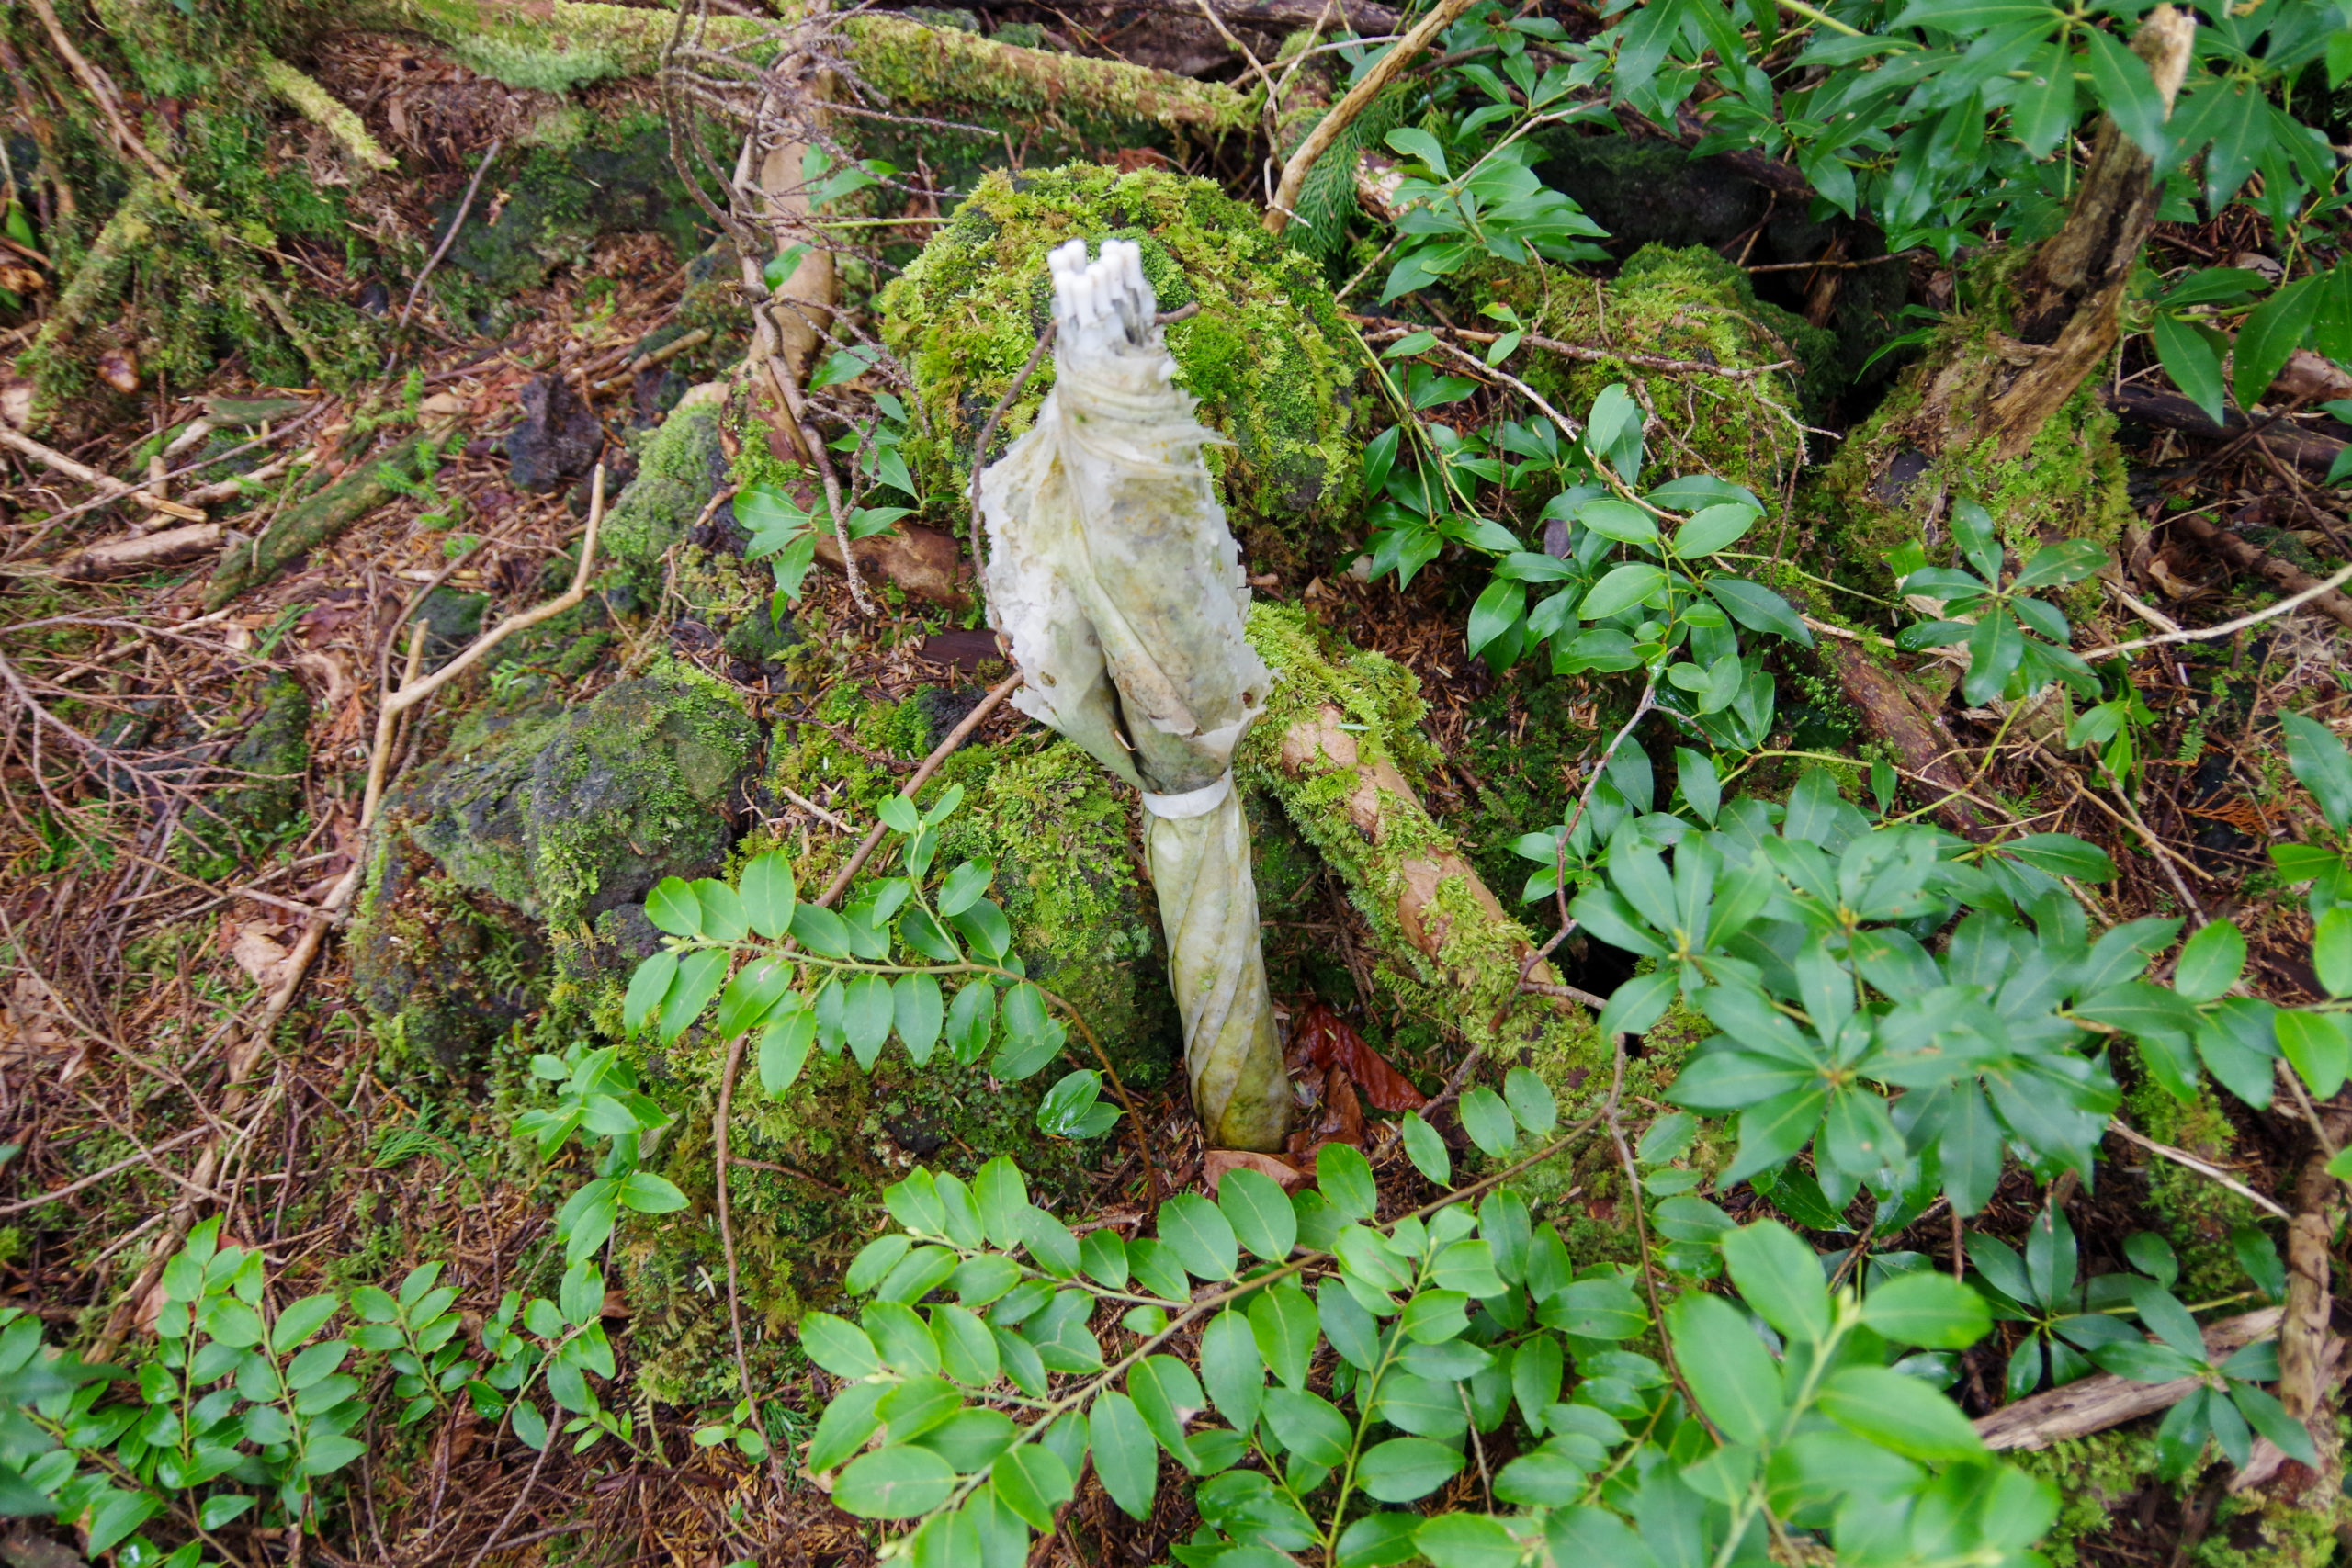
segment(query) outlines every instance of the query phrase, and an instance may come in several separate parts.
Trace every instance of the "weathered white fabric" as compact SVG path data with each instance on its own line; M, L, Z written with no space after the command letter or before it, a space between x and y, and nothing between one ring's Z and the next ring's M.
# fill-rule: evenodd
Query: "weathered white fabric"
M1049 255L1056 289L1056 379L1031 430L981 476L980 497L990 552L984 570L991 616L1027 679L1014 705L1070 738L1147 795L1148 852L1162 909L1197 1109L1214 1145L1275 1148L1287 1126L1289 1101L1260 951L1247 827L1228 778L1233 748L1263 706L1272 676L1242 634L1250 591L1201 450L1220 438L1193 420L1194 400L1179 388L1136 245L1110 240L1093 262L1076 240Z

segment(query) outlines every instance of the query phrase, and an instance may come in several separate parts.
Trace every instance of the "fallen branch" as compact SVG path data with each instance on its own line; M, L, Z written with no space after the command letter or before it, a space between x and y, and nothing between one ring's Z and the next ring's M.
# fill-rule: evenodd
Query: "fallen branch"
M186 563L220 547L224 530L219 524L200 523L155 533L118 538L89 546L66 559L60 568L61 576L73 581L88 581L123 575Z
M1267 232L1280 235L1289 224L1305 181L1318 159L1363 110L1447 28L1467 9L1471 0L1442 0L1436 7L1383 55L1366 74L1323 117L1287 160L1262 221Z
M220 563L205 597L208 611L222 608L243 591L270 580L299 556L327 544L377 507L393 499L400 492L385 476L386 468L407 477L413 474L418 449L425 436L412 437L381 457L363 458L332 486L298 504L249 544L229 553Z
M1724 379L1745 380L1802 368L1801 362L1792 359L1755 366L1738 367L1656 355L1603 345L1575 344L1533 333L1521 333L1522 344L1559 356L1586 363L1614 363L1664 374L1709 376ZM1396 338L1422 330L1475 343L1492 344L1503 334L1465 328L1430 328L1391 319L1349 312L1348 320L1369 328L1368 338ZM1481 368L1493 373L1481 360Z
M128 484L38 442L0 421L0 444L40 463L53 470L106 491L110 499L130 499L153 510L198 524L208 520L204 512Z
M2056 1441L2085 1437L2171 1407L2206 1385L2199 1378L2184 1378L2160 1383L2139 1382L2107 1373L2097 1373L2017 1402L1974 1422L1974 1427L1988 1448L1996 1450L2041 1449ZM2269 1337L2279 1330L2283 1311L2274 1307L2222 1321L2203 1328L2203 1338L2208 1358L2217 1361L2246 1345Z
M2101 392L2106 405L2124 420L2173 430L2205 440L2232 440L2246 435L2256 427L2241 412L2230 410L2218 424L2197 404L2177 394L2128 387ZM2275 454L2299 467L2325 474L2350 444L2280 421L2264 423L2259 438Z
M397 169L398 164L377 141L359 115L332 96L319 82L276 56L263 51L256 61L261 83L302 116L327 131L351 159L380 173Z
M502 137L493 141L478 164L446 232L414 280L396 325L396 331L405 330L426 281L451 247L468 217L484 175L503 150L503 141Z
M2259 547L2234 532L2219 527L2199 513L2188 513L2165 519L2167 524L2198 541L2234 569L2254 573L2292 595L2278 604L2221 626L2153 638L2107 650L2094 650L2092 657L2161 644L2217 638L2307 604L2352 629L2352 600L2337 590L2352 579L2352 565L2326 580L2319 580Z
M509 637L571 609L584 600L594 567L595 547L605 507L605 467L599 462L593 474L589 514L572 583L561 595L535 607L508 616L430 675L415 674L427 626L421 618L412 627L410 671L401 686L384 698L379 709L360 820L362 831L372 826L382 799L393 731L400 716L472 667Z

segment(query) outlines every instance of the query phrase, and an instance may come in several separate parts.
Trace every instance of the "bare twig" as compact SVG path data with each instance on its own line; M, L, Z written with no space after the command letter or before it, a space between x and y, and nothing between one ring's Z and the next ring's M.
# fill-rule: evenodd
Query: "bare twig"
M2136 1146L2205 1177L2278 1218L2290 1221L2295 1218L2286 1208L2245 1185L2218 1168L2185 1151L2149 1138L2119 1120L2110 1119L2108 1130Z
M1279 183L1262 220L1267 232L1280 235L1287 227L1306 180L1317 160L1375 98L1445 29L1467 9L1471 0L1443 0L1399 39L1317 124L1284 164Z
M447 231L413 282L396 325L396 332L405 330L427 280L451 247L466 221L486 172L503 150L503 138L493 140L477 165Z
M106 491L109 499L130 499L150 508L192 523L204 523L208 515L202 511L125 483L27 436L0 421L0 444L40 462L50 468Z
M431 674L403 681L401 686L386 696L380 705L360 822L363 829L372 825L384 791L392 730L400 716L476 664L505 638L572 608L585 599L605 507L605 469L600 462L594 470L590 510L572 584L562 594L530 610L509 615ZM421 634L423 621L415 624Z

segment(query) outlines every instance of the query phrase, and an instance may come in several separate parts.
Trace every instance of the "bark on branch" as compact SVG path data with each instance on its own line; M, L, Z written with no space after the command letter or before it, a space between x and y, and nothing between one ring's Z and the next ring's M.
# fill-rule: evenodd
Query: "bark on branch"
M2043 1448L2055 1441L2087 1436L2171 1407L2204 1385L2193 1377L2160 1383L2139 1382L2106 1373L2097 1373L2012 1404L1973 1423L1978 1435L1995 1450ZM2208 1325L2202 1332L2208 1358L2219 1361L2241 1348L2276 1335L2282 1318L2281 1308L2269 1308Z

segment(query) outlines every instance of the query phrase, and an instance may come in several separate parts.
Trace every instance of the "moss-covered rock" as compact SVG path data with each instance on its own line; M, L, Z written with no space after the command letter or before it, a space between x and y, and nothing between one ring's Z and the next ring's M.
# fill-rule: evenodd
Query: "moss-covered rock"
M659 232L673 242L682 261L707 243L708 221L672 164L668 126L660 113L646 111L593 125L568 145L538 145L526 151L517 165L498 170L499 185L508 197L487 216L479 210L459 231L447 255L448 286L468 278L476 288L455 289L469 310L541 285L551 267L584 265L596 240L617 232ZM453 196L447 210L436 213L436 227L445 227L456 209Z
M304 778L311 756L307 734L314 705L307 689L292 676L272 678L260 694L258 712L248 720L224 760L226 767L243 777L208 796L200 810L189 813L184 843L191 869L203 877L225 875L251 852L288 829L301 807Z
M407 833L397 828L377 836L368 877L350 941L354 990L381 1032L390 1061L415 1063L429 1071L461 1069L480 1060L513 1026L527 1018L543 990L544 945L536 928L511 909L461 888L420 851Z
M1739 379L1692 373L1669 376L1611 358L1586 362L1527 350L1518 372L1564 412L1579 419L1603 388L1617 382L1643 384L1667 432L1651 442L1655 461L1680 471L1705 471L1747 486L1769 500L1804 461L1806 408L1826 395L1836 373L1836 346L1830 335L1786 311L1757 300L1744 271L1703 246L1677 250L1651 244L1626 260L1617 278L1604 283L1562 268L1482 264L1466 268L1456 288L1465 299L1510 304L1537 333L1566 343L1742 368L1795 359L1802 370Z
M443 759L387 806L387 815L461 887L486 895L534 919L559 925L587 919L641 898L662 875L704 875L721 867L736 836L734 820L760 740L757 728L718 685L690 670L670 667L617 683L588 703L553 716L518 719L469 752Z
M1328 560L1343 538L1351 543L1361 483L1356 406L1357 352L1313 263L1263 232L1255 215L1208 181L1085 164L1026 175L989 174L916 261L882 294L883 336L913 375L919 419L903 449L936 516L963 514L975 446L990 412L1021 371L1051 318L1046 252L1069 239L1136 241L1163 312L1198 304L1199 313L1166 329L1183 387L1202 400L1198 417L1235 444L1208 449L1228 513L1254 570L1285 571ZM1002 419L990 460L1029 426L1054 372L1048 358Z
M637 440L639 470L611 504L600 529L599 548L639 579L650 572L657 586L663 555L684 538L712 495L727 481L729 464L721 441L719 421L726 397L723 384L708 383L690 389L661 424Z

